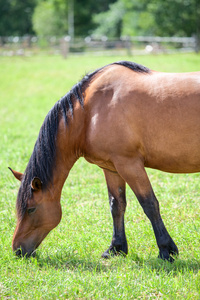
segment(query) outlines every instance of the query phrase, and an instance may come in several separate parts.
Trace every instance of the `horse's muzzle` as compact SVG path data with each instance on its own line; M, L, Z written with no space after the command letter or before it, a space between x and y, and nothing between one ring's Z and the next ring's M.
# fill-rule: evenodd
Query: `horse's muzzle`
M14 251L17 256L20 257L27 257L25 258L31 257L29 256L35 257L36 253L35 250L31 250L27 251L22 248L18 248L18 249Z

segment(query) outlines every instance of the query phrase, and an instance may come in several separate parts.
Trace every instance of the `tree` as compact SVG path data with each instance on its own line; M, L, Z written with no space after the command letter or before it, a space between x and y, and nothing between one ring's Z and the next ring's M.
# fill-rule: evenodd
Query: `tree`
M62 36L67 34L67 12L60 1L43 1L39 2L34 11L33 17L32 18L33 24L33 28L37 35L42 37L57 36Z
M93 19L96 24L98 24L98 27L93 32L94 35L99 36L105 35L109 37L117 37L121 35L122 23L122 21L126 11L126 8L123 1L119 0L118 1L114 3L109 5L109 9L108 11L102 12L99 14L94 15Z
M135 36L136 35L154 35L155 33L155 26L156 26L152 12L149 8L151 1L143 0L138 1L136 0L123 0L124 4L126 8L126 12L123 17L122 24L121 34L122 36L131 35Z
M81 3L77 0L39 0L34 12L33 19L33 25L34 29L38 35L46 36L53 35L59 36L66 35L70 33L69 31L74 31L74 35L77 37L82 36L84 37L92 33L92 30L97 26L94 22L92 17L94 13L99 13L100 11L107 10L109 4L116 0L95 0L97 1L89 0L82 0ZM69 18L70 16L74 19L70 21L71 25L74 24L74 30L69 30ZM69 9L74 9L69 15Z
M149 8L154 16L156 25L155 32L156 34L161 36L164 35L171 36L175 35L182 36L190 36L194 35L197 31L197 22L200 18L199 11L200 4L199 0L169 0L163 1L157 0L153 0L149 6Z
M169 0L162 2L162 4L160 0L154 0L151 5L151 9L155 19L156 27L155 33L158 35L166 35L171 36L175 35L180 36L196 36L197 45L196 46L196 51L200 50L200 0Z
M191 36L195 34L200 37L200 0L142 0L117 0L116 2L109 6L109 10L93 17L97 25L97 29L93 30L95 34L104 34L110 36L137 35L141 35L178 36Z
M94 16L94 20L98 26L94 31L94 34L99 35L106 35L111 37L117 37L131 35L140 35L150 33L148 34L153 34L153 26L154 22L152 17L151 12L148 11L148 7L149 1L145 0L139 0L141 1L133 0L119 0L109 6L109 10Z
M27 34L31 34L33 33L32 24L32 15L34 8L36 5L36 0L17 0L13 1L9 0L0 0L0 36L18 35L19 36Z
M105 11L107 11L109 7L109 4L115 2L115 0L80 0L74 0L74 18L75 36L80 36L84 37L91 34L96 27L96 24L93 19L93 15Z

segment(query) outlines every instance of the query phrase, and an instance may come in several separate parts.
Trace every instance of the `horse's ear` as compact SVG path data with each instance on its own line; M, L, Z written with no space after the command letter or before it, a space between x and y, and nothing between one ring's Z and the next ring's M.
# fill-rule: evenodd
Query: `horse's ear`
M20 181L21 181L23 177L23 173L18 172L14 170L9 167L8 167L15 177L17 179Z
M31 183L31 187L33 190L34 191L38 191L42 189L42 183L40 179L41 178L35 177L34 177Z

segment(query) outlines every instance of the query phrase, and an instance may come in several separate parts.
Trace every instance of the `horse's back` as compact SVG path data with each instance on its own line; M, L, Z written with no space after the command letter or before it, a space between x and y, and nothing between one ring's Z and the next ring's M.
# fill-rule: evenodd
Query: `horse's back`
M200 170L200 157L199 153L200 145L200 72L174 74L176 73L161 73L157 72L143 73L138 73L121 66L112 66L100 74L91 84L86 94L86 99L90 108L90 120L88 130L88 142L89 150L97 157L101 158L105 157L107 161L112 161L113 156L137 156L143 158L145 166L159 169L171 172L196 172Z

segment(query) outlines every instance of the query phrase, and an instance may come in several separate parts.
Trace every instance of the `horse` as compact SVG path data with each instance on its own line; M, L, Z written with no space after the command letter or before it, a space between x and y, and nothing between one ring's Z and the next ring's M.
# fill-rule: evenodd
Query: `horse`
M113 233L111 243L107 250L102 254L103 259L122 254L126 256L128 252L128 246L125 232L124 217L126 206L126 183L130 186L151 223L159 251L159 258L172 262L178 254L178 248L169 234L164 224L161 216L158 202L146 172L146 168L157 169L161 171L175 173L191 173L200 172L200 72L184 73L166 73L154 71L137 63L125 61L119 61L107 65L88 74L54 105L47 115L42 125L30 159L25 170L24 174L11 169L14 176L21 182L16 201L17 222L12 241L12 248L16 255L28 257L35 254L36 249L51 230L57 226L61 219L62 214L60 200L62 188L74 163L82 156L90 163L95 164L103 170L107 185L110 208L113 220Z

